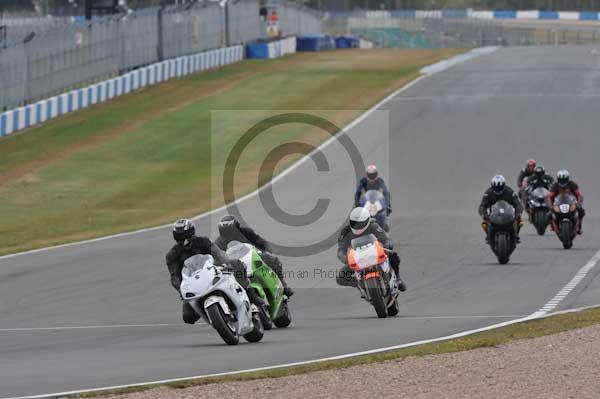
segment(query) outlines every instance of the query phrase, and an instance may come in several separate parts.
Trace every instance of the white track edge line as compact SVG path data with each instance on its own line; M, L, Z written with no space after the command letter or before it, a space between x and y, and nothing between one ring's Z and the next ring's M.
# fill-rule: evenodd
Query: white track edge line
M584 280L587 275L600 261L600 251L598 251L593 256L585 265L581 267L572 279L549 301L539 310L531 316L542 316L547 314L559 306L562 301Z
M313 364L379 353L415 346L449 340L463 337L527 321L546 318L563 314L578 312L593 308L599 307L600 305L594 305L556 312L550 314L538 315L534 314L524 317L480 328L453 334L447 336L424 340L382 348L318 359L250 369L228 372L178 378L123 385L71 391L49 394L15 397L0 398L1 399L37 399L54 398L106 391L164 384L217 377L245 374L254 372L274 370L283 368Z
M296 169L305 162L315 153L322 150L329 144L364 120L379 108L387 103L392 99L427 77L435 74L427 72L426 66L419 71L423 74L392 93L359 116L334 136L322 143L314 150L304 157L299 160L279 174L269 182L252 192L236 200L234 203L238 204L256 195ZM81 245L99 242L111 239L125 237L144 233L170 227L171 223L157 226L95 238L91 239L31 250L0 256L0 260L21 256ZM212 210L190 218L196 220L210 215L226 209L231 203ZM462 55L464 56L473 53L473 57L461 59L460 63L484 54L478 48ZM430 65L432 66L445 61L443 61ZM450 60L458 56L448 58Z

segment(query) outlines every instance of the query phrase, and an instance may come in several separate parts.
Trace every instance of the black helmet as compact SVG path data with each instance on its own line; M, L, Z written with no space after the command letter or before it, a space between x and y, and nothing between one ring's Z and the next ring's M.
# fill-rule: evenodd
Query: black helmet
M537 165L534 171L536 178L540 179L544 178L545 174L546 174L545 171L544 167L540 165Z
M503 175L495 175L491 182L491 186L493 190L496 194L501 194L504 192L506 185L506 181Z
M239 229L240 225L239 221L235 217L231 215L225 215L220 219L218 224L219 232L221 236L226 236L232 232Z
M568 171L564 169L558 171L557 176L557 181L560 187L566 187L570 180L570 175Z
M183 244L187 240L189 241L195 234L195 226L190 220L184 219L180 219L175 222L173 226L173 236L174 240L180 244Z

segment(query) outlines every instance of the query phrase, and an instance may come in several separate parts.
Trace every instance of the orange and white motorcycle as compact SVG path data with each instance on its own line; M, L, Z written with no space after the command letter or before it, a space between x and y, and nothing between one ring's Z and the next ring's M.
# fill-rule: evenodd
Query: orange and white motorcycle
M357 286L361 293L363 298L372 304L379 318L398 315L399 307L397 300L399 290L397 282L397 277L390 265L387 253L388 252L372 233L364 236L358 237L352 240L347 255L348 266L354 271L354 275L357 280Z

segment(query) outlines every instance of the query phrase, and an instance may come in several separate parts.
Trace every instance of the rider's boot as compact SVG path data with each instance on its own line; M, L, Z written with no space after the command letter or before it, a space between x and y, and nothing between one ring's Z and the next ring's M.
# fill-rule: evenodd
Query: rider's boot
M397 278L398 288L401 292L405 292L406 290L406 285L404 281L403 281L399 275L397 275Z
M287 286L287 283L284 283L282 280L282 284L284 285L284 293L288 298L292 296L294 294L294 290L291 287Z
M183 302L182 305L182 316L184 323L189 324L195 324L197 320L198 321L200 317L188 302Z
M401 279L399 272L399 266L401 261L400 258L396 252L392 252L390 255L389 259L390 261L390 265L394 271L396 276L397 281L398 289L402 292L406 291L406 286L405 282Z
M251 304L253 304L260 308L265 308L267 305L265 301L260 297L252 287L248 287L246 290L249 299ZM268 310L267 308L267 312L268 314Z

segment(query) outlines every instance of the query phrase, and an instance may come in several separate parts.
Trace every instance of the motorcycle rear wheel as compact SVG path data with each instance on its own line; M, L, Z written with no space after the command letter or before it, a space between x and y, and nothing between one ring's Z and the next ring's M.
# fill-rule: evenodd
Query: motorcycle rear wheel
M393 304L388 307L387 311L389 316L396 316L399 312L399 308L398 299L396 298L393 303Z
M252 323L253 321L254 328L251 332L244 335L244 337L248 342L255 343L261 341L264 335L264 328L262 323L261 318L258 313L253 313L252 318Z
M273 322L277 328L285 328L289 326L291 324L292 318L291 314L287 300L285 300L281 305L280 316L273 320Z

